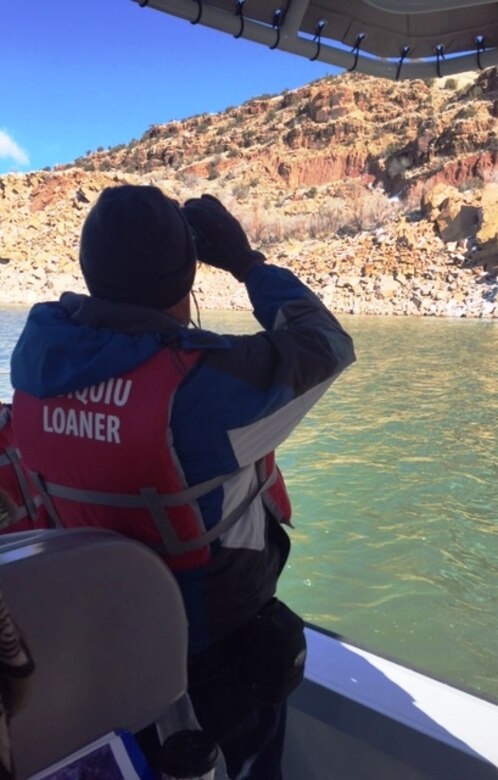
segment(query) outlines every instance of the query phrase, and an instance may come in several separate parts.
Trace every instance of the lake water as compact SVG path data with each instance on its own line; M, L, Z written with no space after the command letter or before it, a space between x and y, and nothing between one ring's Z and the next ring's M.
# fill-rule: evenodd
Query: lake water
M285 475L294 507L293 551L281 582L280 595L308 619L366 646L498 699L498 323L464 320L345 317L340 319L355 339L358 360L332 388L279 451L279 463ZM9 399L8 357L27 313L20 309L1 309L0 314L0 398ZM246 313L204 313L203 325L214 330L241 332L255 329L254 320Z

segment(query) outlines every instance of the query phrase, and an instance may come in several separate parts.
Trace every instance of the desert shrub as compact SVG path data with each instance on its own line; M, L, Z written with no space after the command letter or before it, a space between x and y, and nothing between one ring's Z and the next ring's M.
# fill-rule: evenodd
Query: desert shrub
M278 212L272 212L271 209L263 209L259 203L254 203L250 212L246 212L241 216L241 221L247 231L251 241L256 246L267 246L281 242L287 238L293 237L304 238L306 234L303 217L290 216L286 216Z
M210 116L202 115L197 118L195 125L193 122L193 127L195 127L197 132L201 134L206 133L212 124L212 119Z
M247 148L247 147L251 146L254 140L255 135L254 131L247 130L243 132L242 143L243 141L243 146Z
M271 98L275 96L271 93L262 93L261 95L257 96L246 101L243 105L251 106L257 103L257 102L264 101L271 99Z
M291 92L285 92L282 99L281 104L281 108L285 108L294 105L299 102L299 96L295 92L289 93Z
M305 219L301 216L296 215L288 216L275 216L263 213L259 214L257 220L253 220L250 227L250 234L253 238L254 243L261 246L268 246L275 243L279 243L286 239L295 238L302 239L306 237L306 232Z
M299 137L300 139L301 132L298 128L292 127L289 131L283 138L283 142L290 147Z
M402 143L395 141L391 141L386 147L384 151L384 155L385 157L389 157L395 154L399 151L400 151L403 145Z
M215 162L211 162L208 166L207 175L207 179L211 181L219 177L219 172L217 169L216 163Z
M379 227L397 215L401 209L400 203L392 200L380 190L368 190L357 182L353 182L348 195L344 197L332 197L311 214L284 214L285 200L280 205L267 202L252 201L249 208L247 204L247 198L250 192L250 185L238 183L233 188L230 195L237 200L233 202L225 196L223 200L228 209L239 219L247 232L251 243L256 247L266 247L288 240L304 240L310 238L324 240L342 231L350 233Z
M307 214L298 214L288 215L278 210L273 211L267 204L263 209L259 203L254 205L250 214L245 214L243 220L251 240L256 246L268 246L292 239L299 240L318 237L324 238L337 231L342 224L342 217L345 210L339 206L334 209L324 209L311 216Z
M363 193L352 199L350 204L351 212L351 220L350 227L354 230L369 230L374 229L383 225L400 212L401 208L399 201L390 199L384 192L377 190L365 190Z
M340 198L332 200L318 210L311 218L309 224L309 236L312 238L325 238L339 232L349 223L350 219L346 202Z
M464 192L468 190L472 191L482 189L483 185L483 181L480 177L476 176L471 176L462 181L458 183L457 188L460 192Z
M239 183L232 188L232 192L233 196L239 200L244 200L248 197L249 191L249 186L246 184Z
M218 141L214 141L206 146L205 151L206 155L210 155L215 154L219 156L221 154L225 151L225 144Z
M389 176L393 177L402 174L410 167L411 163L410 157L406 155L401 155L401 156L392 158L387 161L386 166L386 170Z
M178 181L185 185L186 188L191 191L198 188L200 184L200 178L195 174L188 172L182 171L177 174L177 181Z

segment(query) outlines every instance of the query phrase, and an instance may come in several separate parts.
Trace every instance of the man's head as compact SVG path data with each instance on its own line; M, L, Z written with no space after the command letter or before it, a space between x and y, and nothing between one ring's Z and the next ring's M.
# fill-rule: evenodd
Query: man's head
M157 187L126 185L104 189L89 213L83 226L80 245L80 264L90 295L111 301L142 305L160 309L167 309L175 305L189 293L194 280L196 253L190 228L177 203L167 197Z

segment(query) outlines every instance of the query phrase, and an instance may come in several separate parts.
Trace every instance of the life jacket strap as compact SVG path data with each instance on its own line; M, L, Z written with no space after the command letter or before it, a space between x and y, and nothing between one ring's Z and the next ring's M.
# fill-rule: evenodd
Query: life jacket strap
M184 543L179 540L174 528L167 515L161 501L161 496L155 488L145 488L140 490L142 505L146 507L162 540L162 548L159 552L165 553L171 556L177 556L185 552Z
M172 523L168 516L167 508L192 504L199 498L209 493L238 474L240 470L208 480L178 492L169 494L160 494L156 488L142 488L138 494L115 494L69 487L44 481L40 475L34 472L29 472L43 499L48 514L53 523L59 528L62 524L51 497L74 502L106 507L132 509L147 509L161 538L161 546L153 543L148 545L157 551L172 556L178 556L205 547L232 527L244 514L256 498L269 488L277 480L278 472L275 466L270 475L258 484L257 488L243 499L229 514L208 530L189 540L180 540Z
M37 509L24 471L21 466L19 452L13 447L7 447L4 451L8 462L12 467L14 471L18 485L22 495L23 503L30 518L34 522L37 518Z
M146 489L141 491L150 513L167 551L171 555L179 555L198 550L208 545L227 531L243 516L249 507L256 499L260 495L272 485L277 480L277 471L275 467L268 478L258 486L256 490L247 496L225 517L207 531L193 539L183 541L179 540L161 504L161 497L155 489Z
M0 410L0 430L2 430L7 424L10 420L11 419L11 415L9 409L6 407L2 407Z
M29 513L27 508L23 505L17 507L15 521L15 523L28 517ZM34 505L37 509L44 504L41 495L37 495L32 499Z
M29 471L30 477L36 489L41 497L44 506L47 513L49 524L54 528L62 528L63 524L52 500L46 483L41 475L34 471Z
M45 484L46 490L52 497L73 501L79 503L88 503L100 506L107 506L117 508L143 508L148 506L142 495L142 491L138 494L119 494L68 487L48 482ZM202 496L207 494L233 477L239 471L235 471L227 475L223 475L171 494L159 494L155 488L149 489L156 492L160 500L161 506L166 507L182 506L192 503Z

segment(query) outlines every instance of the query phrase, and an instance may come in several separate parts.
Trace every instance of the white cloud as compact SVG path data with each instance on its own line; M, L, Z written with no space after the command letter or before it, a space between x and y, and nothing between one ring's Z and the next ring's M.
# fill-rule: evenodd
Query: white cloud
M9 158L13 160L16 164L24 166L29 164L29 160L27 155L8 134L8 133L0 129L0 157Z

